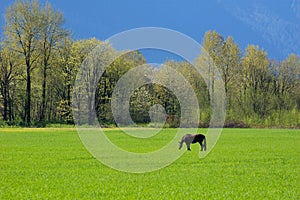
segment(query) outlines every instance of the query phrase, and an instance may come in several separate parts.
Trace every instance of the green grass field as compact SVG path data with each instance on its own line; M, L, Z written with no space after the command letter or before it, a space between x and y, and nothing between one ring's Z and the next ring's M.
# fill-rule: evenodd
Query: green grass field
M82 144L77 133L74 129L0 129L0 199L300 199L300 130L252 129L224 129L218 143L208 156L203 159L198 158L199 144L192 145L192 151L184 154L181 158L171 165L161 170L143 174L132 174L116 171L105 166L91 156ZM131 151L144 152L163 146L165 139L169 139L176 129L167 129L157 136L153 146L148 143L139 142L120 136L118 130L110 129L107 133L112 140L123 148ZM173 151L178 151L176 146Z

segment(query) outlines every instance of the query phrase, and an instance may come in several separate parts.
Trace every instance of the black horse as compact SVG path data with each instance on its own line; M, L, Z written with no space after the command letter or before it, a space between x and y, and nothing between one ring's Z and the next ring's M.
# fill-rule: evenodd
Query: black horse
M197 143L199 143L201 147L201 151L206 151L206 137L202 134L187 134L183 136L181 141L179 143L179 149L181 149L184 142L186 143L187 149L187 150L191 151L190 146L191 142L192 144Z

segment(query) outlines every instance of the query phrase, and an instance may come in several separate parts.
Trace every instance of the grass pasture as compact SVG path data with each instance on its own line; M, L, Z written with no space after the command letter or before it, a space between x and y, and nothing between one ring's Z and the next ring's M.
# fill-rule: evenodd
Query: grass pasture
M103 165L89 154L82 144L75 129L0 129L0 199L300 199L300 130L262 129L224 129L218 143L209 155L203 159L198 159L199 144L192 145L192 151L186 153L179 159L171 165L161 170L143 174L132 174L120 172L109 168ZM149 151L156 147L162 146L167 138L177 130L167 128L163 133L158 135L154 145L132 141L126 137L122 137L117 129L110 129L107 133L115 143L131 151ZM176 146L173 151L178 151Z

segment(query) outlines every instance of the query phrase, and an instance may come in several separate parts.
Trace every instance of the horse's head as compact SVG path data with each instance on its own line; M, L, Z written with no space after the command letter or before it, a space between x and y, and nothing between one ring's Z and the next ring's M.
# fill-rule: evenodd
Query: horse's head
M182 147L183 142L178 141L180 142L178 142L179 148L178 147L179 151Z

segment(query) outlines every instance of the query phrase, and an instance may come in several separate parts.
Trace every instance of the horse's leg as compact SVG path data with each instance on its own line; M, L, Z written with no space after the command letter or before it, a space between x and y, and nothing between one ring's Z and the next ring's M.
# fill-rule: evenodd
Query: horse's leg
M186 142L187 150L190 151L191 151L190 146L190 142Z
M204 147L204 145L201 145L203 144L199 142L199 143L201 147L201 151L203 151Z

